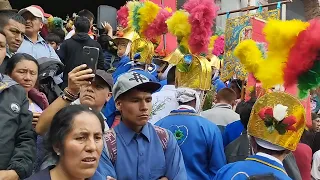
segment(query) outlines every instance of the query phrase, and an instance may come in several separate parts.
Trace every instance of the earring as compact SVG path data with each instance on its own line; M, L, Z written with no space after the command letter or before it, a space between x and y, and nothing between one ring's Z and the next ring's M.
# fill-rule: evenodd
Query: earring
M60 152L57 152L57 155L60 156Z

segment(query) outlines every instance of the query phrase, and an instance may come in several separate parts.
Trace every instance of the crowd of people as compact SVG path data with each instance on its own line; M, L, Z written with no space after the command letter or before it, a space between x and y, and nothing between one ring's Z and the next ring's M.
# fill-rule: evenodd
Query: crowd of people
M149 39L143 36L144 32L134 28L134 23L126 19L128 24L121 22L121 12L128 11L126 18L134 18L134 8L154 7L164 17L162 25L168 23L167 31L173 31L173 19L176 14L192 13L185 4L186 11L173 13L166 8L162 9L148 1L144 3L138 2L129 2L118 11L118 21L122 26L115 30L106 22L102 22L104 33L96 34L94 25L95 17L93 13L85 9L78 13L71 28L62 26L53 27L48 23L53 16L46 13L40 6L32 5L17 11L8 9L0 10L0 176L0 180L73 180L77 179L108 180L207 180L280 179L307 180L311 179L320 180L320 144L318 138L320 130L319 99L319 89L311 91L312 125L307 131L305 108L298 99L284 92L274 91L260 97L253 93L247 101L242 98L246 82L235 78L223 83L219 78L219 69L210 64L209 59L192 52L188 56L177 50L169 54L154 53L156 35ZM83 50L85 46L99 49L96 67L91 69L83 60ZM203 109L204 99L208 98L208 89L213 89L212 108ZM205 0L208 6L214 8L215 4ZM181 44L182 38L175 34ZM141 15L137 20L145 18ZM175 63L181 60L185 63Z

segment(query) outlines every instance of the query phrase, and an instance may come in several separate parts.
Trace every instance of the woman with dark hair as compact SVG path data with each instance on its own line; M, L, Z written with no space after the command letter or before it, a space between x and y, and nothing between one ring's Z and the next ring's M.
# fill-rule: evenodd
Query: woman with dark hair
M11 57L10 61L8 61L8 62L5 73L18 83L24 88L27 94L27 98L29 99L29 109L32 113L33 111L34 118L32 123L34 127L36 126L38 119L38 118L42 112L49 104L47 99L45 95L37 90L35 87L38 79L39 65L36 59L30 55L25 53L18 53Z
M46 96L35 88L37 82L39 69L39 65L36 59L30 55L25 53L18 53L11 57L7 64L6 70L6 74L12 78L12 79L18 83L25 89L27 97L29 101L29 109L33 114L33 118L32 123L34 129L36 125L39 117L45 108L46 109L49 105L49 104ZM38 172L42 163L44 155L43 152L42 143L43 141L41 136L37 136L37 153L33 171Z
M100 114L90 109L89 107L81 105L71 105L60 110L54 117L48 134L47 145L49 151L57 161L56 166L52 166L35 174L26 180L61 180L59 179L70 180L77 179L82 180L91 178L96 170L103 147L103 141L104 119Z

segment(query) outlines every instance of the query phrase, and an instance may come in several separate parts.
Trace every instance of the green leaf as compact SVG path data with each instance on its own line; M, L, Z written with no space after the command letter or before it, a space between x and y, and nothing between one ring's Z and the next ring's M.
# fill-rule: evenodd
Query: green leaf
M188 72L189 70L189 66L187 64L183 63L178 63L180 64L176 64L178 65L176 66L179 72Z
M279 123L275 125L275 129L277 130L280 135L281 135L285 134L287 130L286 131L287 125L282 123Z

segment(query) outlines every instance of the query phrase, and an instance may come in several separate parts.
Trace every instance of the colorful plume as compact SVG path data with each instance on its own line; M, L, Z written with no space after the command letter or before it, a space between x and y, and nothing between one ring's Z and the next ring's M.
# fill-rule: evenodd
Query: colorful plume
M138 12L140 8L141 8L143 4L141 2L133 1L132 2L128 2L129 14L129 27L132 27L137 33L140 30L139 21L140 16L139 16Z
M193 54L196 54L207 53L209 44L210 42L210 37L213 33L212 31L213 21L217 16L217 12L219 9L219 7L215 5L214 1L210 0L188 0L183 6L186 11L190 14L189 17L189 22L191 25L191 33L188 41L190 49Z
M188 13L182 10L178 10L166 21L168 28L169 32L174 35L178 38L178 41L181 41L183 37L184 38L188 38L191 32L191 26L188 20Z
M138 21L139 29L136 29L136 33L137 31L140 35L144 35L144 32L148 27L155 19L157 16L157 15L161 8L156 4L150 1L145 1L142 6L143 7L139 8L138 13L139 18L137 18L139 22Z
M162 35L162 34L166 34L168 32L168 28L166 22L166 21L172 14L172 10L169 8L162 8L157 15L153 22L149 25L147 29L145 30L144 35L146 38L151 40L156 38Z
M126 5L124 6L122 6L117 12L117 20L120 26L124 28L126 28L128 25L129 9Z
M220 36L216 39L214 43L214 47L212 53L214 55L219 57L220 56L224 54L224 50L225 42L223 34L222 36Z
M257 45L255 41L251 40L244 40L236 47L234 51L234 55L239 59L242 64L246 69L249 72L255 74L258 72L259 64L263 61L262 56L263 56Z
M299 95L302 98L306 97L310 89L317 88L320 84L320 63L319 59L320 45L320 36L319 32L320 24L320 19L315 19L310 21L309 26L306 30L300 32L295 45L291 48L286 68L284 70L284 74L285 86L289 86L298 83L298 87L300 92Z

